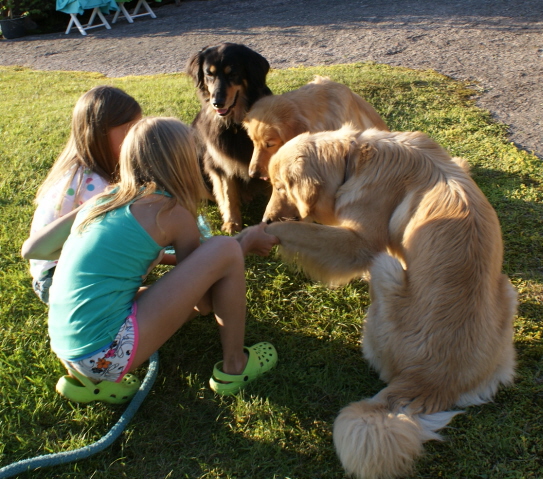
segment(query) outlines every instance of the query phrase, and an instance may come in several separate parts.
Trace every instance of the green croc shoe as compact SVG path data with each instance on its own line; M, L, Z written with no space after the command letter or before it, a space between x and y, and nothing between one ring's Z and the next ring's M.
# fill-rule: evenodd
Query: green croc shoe
M139 388L141 383L137 377L131 374L126 374L119 383L108 381L102 381L96 384L78 372L71 369L71 373L77 378L70 376L64 376L59 379L56 386L56 391L63 396L72 401L82 403L88 403L94 401L101 401L113 404L122 404L127 402L135 395Z
M213 375L209 381L210 387L215 393L223 395L231 395L235 394L249 383L268 371L274 367L277 362L278 357L277 352L274 346L267 342L262 342L250 347L243 348L248 355L247 364L243 372L238 375L233 375L227 374L222 371L222 361L215 364Z

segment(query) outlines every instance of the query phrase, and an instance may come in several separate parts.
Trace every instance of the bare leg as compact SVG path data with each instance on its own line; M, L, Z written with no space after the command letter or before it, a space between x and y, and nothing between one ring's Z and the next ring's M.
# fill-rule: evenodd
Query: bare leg
M239 244L234 238L218 236L210 239L155 283L140 294L137 300L138 306L137 319L140 338L132 368L136 368L144 362L184 324L193 317L195 306L210 292L211 302L220 330L220 334L223 351L223 372L230 374L240 374L248 361L243 349L244 341L246 302L245 291L244 258Z

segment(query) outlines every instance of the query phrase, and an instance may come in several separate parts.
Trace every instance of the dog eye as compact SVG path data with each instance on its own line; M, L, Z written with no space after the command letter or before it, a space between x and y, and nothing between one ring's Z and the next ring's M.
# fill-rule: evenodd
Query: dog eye
M267 147L265 148L271 148L275 146L275 144L267 142L266 142L265 146Z
M239 71L231 67L230 68L224 70L225 75L229 78L235 78L239 77Z

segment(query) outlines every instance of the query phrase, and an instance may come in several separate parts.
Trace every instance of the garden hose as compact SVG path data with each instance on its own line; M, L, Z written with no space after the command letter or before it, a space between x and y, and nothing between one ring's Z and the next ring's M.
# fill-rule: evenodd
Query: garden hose
M147 373L139 389L117 422L106 435L96 442L87 446L74 450L44 455L16 462L0 469L0 479L4 479L39 468L49 467L68 463L87 458L103 450L114 442L118 438L132 418L149 392L155 381L158 371L158 354L156 351L151 357Z

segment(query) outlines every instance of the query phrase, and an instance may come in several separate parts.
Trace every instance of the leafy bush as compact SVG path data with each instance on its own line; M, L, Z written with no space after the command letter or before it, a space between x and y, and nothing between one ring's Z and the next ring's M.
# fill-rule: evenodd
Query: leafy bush
M0 18L15 18L19 16L31 15L42 16L53 10L55 4L50 0L0 0Z

